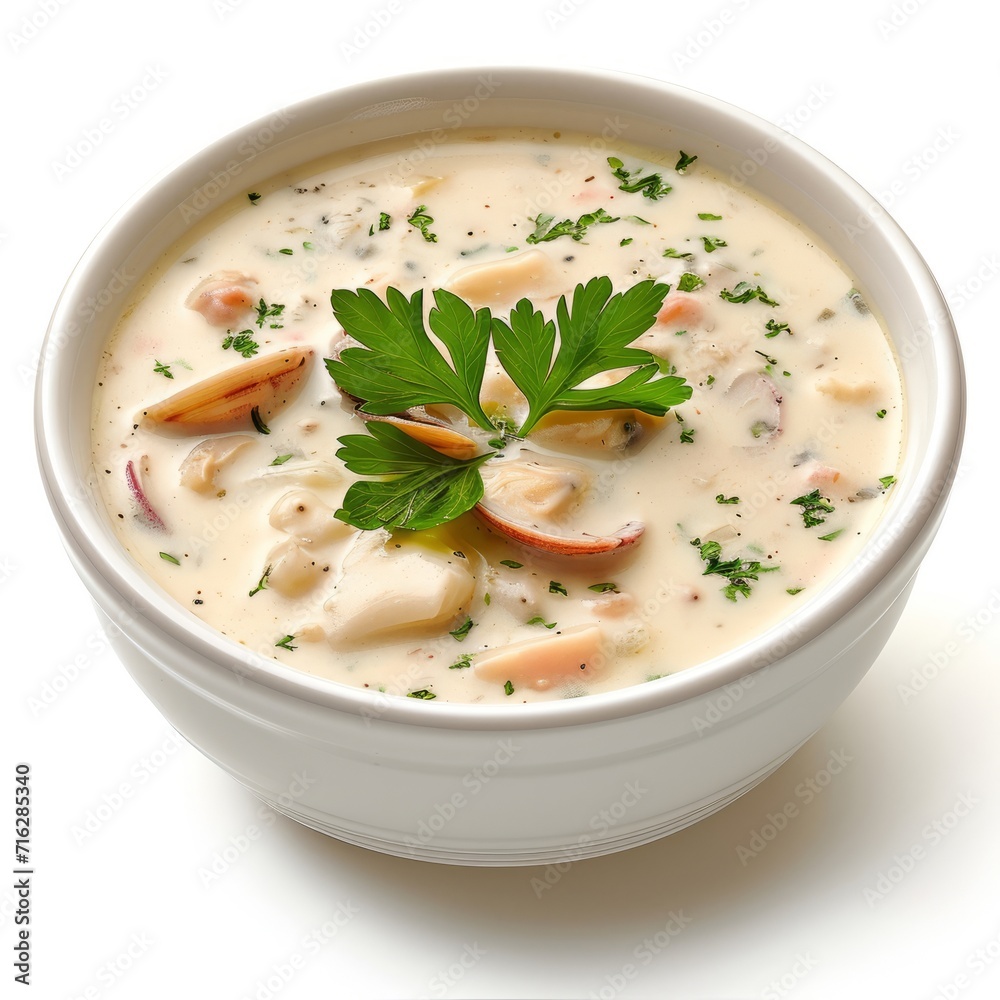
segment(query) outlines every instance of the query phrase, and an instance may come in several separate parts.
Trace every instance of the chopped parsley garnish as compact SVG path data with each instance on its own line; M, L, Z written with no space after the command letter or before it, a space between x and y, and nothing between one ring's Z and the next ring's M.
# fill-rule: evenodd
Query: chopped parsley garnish
M511 569L519 569L523 567L523 564L509 559L500 560L500 564L507 567Z
M377 226L373 223L369 229L369 235L372 236L376 231L380 232L389 230L391 223L391 216L385 212L380 212Z
M789 504L800 506L804 524L807 529L826 522L826 517L819 514L834 513L835 507L829 501L821 496L819 490L815 489L811 493L795 498Z
M255 406L251 409L251 419L255 429L261 434L267 435L270 434L270 429L263 420L259 411L259 407Z
M683 429L680 435L680 443L693 443L694 439L695 431L693 428L688 427Z
M407 693L407 697L422 700L433 700L437 697L435 694L426 689L419 689L421 690L412 691Z
M302 244L303 249L308 250L306 251L311 251L315 249L314 245L308 241L303 241Z
M886 409L882 409L875 412L878 419L884 419L887 413Z
M699 549L700 558L707 564L702 575L720 575L728 579L729 583L721 591L728 600L735 602L739 593L747 599L751 593L750 581L757 581L760 574L778 570L779 566L763 566L759 561L737 558L721 560L721 545L716 541L703 542L697 537L690 543Z
M475 625L471 617L467 616L464 622L454 630L450 631L450 635L458 641L464 640L469 634L471 630Z
M222 349L231 349L240 354L245 358L250 358L257 354L260 345L254 340L252 330L248 329L235 334L227 330L227 334L222 343Z
M755 353L764 358L768 365L777 365L778 363L777 359L759 350L755 350Z
M786 589L786 593L792 596L794 596L803 591L804 587L794 587Z
M674 168L676 172L681 174L685 173L687 169L694 161L698 159L698 155L688 155L683 150L679 150L679 158L676 163Z
M587 589L597 593L620 593L616 583L612 582L603 582L592 585L589 585Z
M620 247L624 247L629 245L633 242L633 238L629 237L621 240L619 244Z
M568 236L575 241L581 241L591 225L618 222L620 217L613 217L601 207L594 212L582 214L575 222L570 218L555 223L555 217L546 213L541 213L532 220L536 227L533 233L526 237L526 243L534 245L543 242L549 242L563 236Z
M699 220L706 221L720 221L723 217L717 214L706 212L700 212L698 215Z
M645 197L651 200L657 200L669 193L672 189L670 185L664 182L662 176L658 173L653 173L642 176L635 176L643 174L641 170L629 171L624 168L623 161L616 157L608 157L607 161L615 177L620 181L619 190L629 193L639 192Z
M897 482L895 475L888 475L880 478L879 481L884 491Z
M293 457L293 453L287 453L276 456L269 465L272 466L280 466L286 463Z
M277 252L284 255L293 255L294 251L290 248L282 248Z
M435 220L427 214L425 205L419 205L411 216L407 220L408 224L419 230L423 238L426 242L435 243L438 239L437 235L430 231L429 227Z
M689 252L682 252L672 247L666 249L662 252L662 256L668 258L684 259L689 260L693 258L693 253Z
M154 358L155 363L153 369L154 373L162 374L169 379L173 379L174 375L170 370L170 364L164 364L155 359Z
M732 303L745 303L758 298L763 304L774 307L780 304L769 297L760 285L754 286L745 281L740 281L732 290L724 289L720 292L720 298Z
M821 536L819 536L819 540L826 541L831 541L837 538L846 529L840 528L828 534Z
M449 669L465 669L471 666L473 654L469 653L464 653L459 655L456 661L449 666Z
M716 381L716 377L710 373L706 378L706 385L711 386Z
M568 592L565 586L560 582L552 580L554 581L550 581L548 589L549 593L557 594L564 596L568 596Z
M737 496L726 497L724 494L720 493L715 498L718 504L728 505L739 504L741 499Z
M769 319L765 326L765 337L769 338L773 338L786 331L791 333L788 323L778 322L773 319Z
M691 292L704 285L705 281L699 276L691 272L684 272L678 282L678 290L684 292Z
M555 627L557 623L555 622L547 623L542 616L534 616L525 623L528 625L542 624L545 628L550 629Z
M504 685L504 689L505 695L509 696L514 693L514 686L509 678Z
M725 240L718 238L706 236L701 236L704 248L707 253L711 253L719 248L728 246L728 244Z
M261 199L261 194L257 192L250 192L247 196L250 203L254 205Z
M526 298L518 302L507 321L492 316L487 308L475 309L446 289L436 289L426 324L448 352L449 361L425 331L422 293L419 289L408 299L396 288L387 289L385 302L369 289L333 291L331 297L334 314L346 332L363 346L346 348L338 358L325 361L329 374L344 391L362 401L363 412L384 416L425 404L453 404L485 431L497 430L479 402L491 335L498 360L529 404L528 415L513 434L524 438L548 412L633 409L659 416L692 395L683 378L663 374L652 353L628 345L653 325L669 286L647 279L614 296L610 279L604 276L576 286L570 301L561 296L552 319L548 319ZM355 474L396 479L352 483L337 517L360 528L428 528L452 520L479 502L485 489L477 467L497 454L493 450L459 462L411 438L392 424L370 421L364 434L344 436L337 454ZM627 368L632 370L617 383L583 389L576 387L599 373Z
M293 634L286 634L282 639L275 643L275 647L285 649L289 651L293 651L298 648L298 647L291 644L295 637Z
M279 303L267 304L262 297L256 307L257 317L255 323L262 329L267 319L275 319L281 316L285 307L284 304ZM268 324L270 329L278 329L282 328L283 324L276 322Z
M180 562L176 557L169 553L161 551L159 554L160 558L168 562L178 566L182 564Z
M250 597L254 596L259 592L268 588L268 579L272 571L272 566L268 565L257 584L249 593Z

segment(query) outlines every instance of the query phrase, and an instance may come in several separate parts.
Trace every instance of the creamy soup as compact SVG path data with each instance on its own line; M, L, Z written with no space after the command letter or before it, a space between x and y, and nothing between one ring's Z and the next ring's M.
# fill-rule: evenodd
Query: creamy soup
M847 272L796 222L702 163L697 149L606 149L583 135L514 131L377 144L304 167L230 201L173 248L126 308L102 362L94 403L93 455L107 509L128 552L178 603L245 647L304 671L368 689L421 699L510 704L574 697L644 682L702 663L774 625L815 594L862 550L894 484L903 430L901 381L888 338Z

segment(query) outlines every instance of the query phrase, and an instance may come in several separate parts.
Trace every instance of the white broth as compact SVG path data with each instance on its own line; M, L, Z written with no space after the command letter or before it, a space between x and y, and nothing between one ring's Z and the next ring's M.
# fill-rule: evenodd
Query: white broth
M497 134L457 133L445 143L425 142L419 170L407 166L414 139L381 143L314 163L230 200L176 245L134 295L106 349L94 395L93 451L104 500L122 543L147 573L183 606L238 643L304 671L360 687L423 699L515 704L607 691L689 668L762 633L809 599L857 556L883 511L898 466L903 430L902 384L889 340L848 273L794 220L679 149L596 150L586 136L513 130ZM441 287L505 323L522 297L551 320L560 298L604 275L617 295L646 283L664 296L655 319L632 345L655 356L661 376L684 378L691 394L661 417L630 408L548 414L523 440L511 432L525 419L526 403L490 346L479 403L500 429L476 428L458 408L428 404L415 435L443 434L462 456L483 454L484 506L427 531L361 529L336 516L352 484L378 478L349 471L338 454L343 436L380 434L338 387L324 363L357 343L333 314L332 290L397 291L408 298L422 288L425 314ZM622 379L631 367L585 383L598 386Z

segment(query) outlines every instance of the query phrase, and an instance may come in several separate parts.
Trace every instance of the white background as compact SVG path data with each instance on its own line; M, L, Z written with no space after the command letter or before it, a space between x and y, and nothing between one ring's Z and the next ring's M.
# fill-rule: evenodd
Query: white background
M13 771L17 761L31 762L33 778L32 987L13 986L13 877L0 880L3 996L142 998L590 997L767 998L994 998L1000 995L1000 763L996 409L1000 231L996 129L998 18L994 7L969 0L842 0L834 5L770 0L672 4L622 0L477 3L455 0L371 0L342 4L289 0L180 0L156 5L124 0L10 0L0 16L0 92L4 95L0 245L6 360L0 366L5 447L0 583L3 614L3 764L0 871L13 869ZM788 764L729 809L665 841L620 855L553 869L469 870L388 858L335 842L274 815L198 752L177 740L110 652L57 540L35 469L30 416L35 363L49 314L64 281L90 239L126 198L160 172L216 137L299 99L353 81L444 64L588 65L641 73L710 93L788 128L853 174L899 221L927 259L953 306L967 358L970 395L967 447L949 512L899 628L871 672L830 723ZM775 837L767 818L791 805L793 816ZM92 149L86 137L103 118L113 126Z

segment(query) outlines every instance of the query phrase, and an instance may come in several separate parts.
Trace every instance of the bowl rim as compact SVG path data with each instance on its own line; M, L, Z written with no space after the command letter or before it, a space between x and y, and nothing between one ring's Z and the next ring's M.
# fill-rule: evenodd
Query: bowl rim
M491 705L437 701L417 703L403 695L381 694L301 671L236 645L168 597L133 563L124 548L99 546L93 532L98 513L67 500L67 490L79 480L66 439L56 384L62 366L72 361L46 348L70 317L81 287L131 219L162 195L167 183L183 175L205 177L223 150L276 116L273 109L182 160L149 181L114 214L83 253L56 302L41 351L35 394L36 453L49 501L72 558L105 603L143 609L130 620L150 644L165 640L198 656L199 668L186 656L186 670L213 669L238 675L302 701L356 715L373 715L387 722L452 729L543 729L628 718L709 695L765 668L820 636L907 563L904 555L932 537L957 468L965 420L965 383L959 341L947 302L921 255L893 219L884 210L876 214L871 227L906 262L916 295L931 317L930 340L938 353L939 403L929 435L925 460L901 494L893 498L865 546L874 552L860 571L845 570L799 609L756 638L714 658L653 681L577 698L533 704ZM610 70L494 65L414 72L357 83L306 98L282 109L306 123L333 104L377 105L403 93L460 93L485 75L514 76L543 103L560 99L551 95L571 89L582 106L590 94L615 95L619 102L639 93L682 101L714 120L751 127L762 140L773 140L828 190L844 191L857 203L879 204L857 181L801 139L724 100L663 80Z

